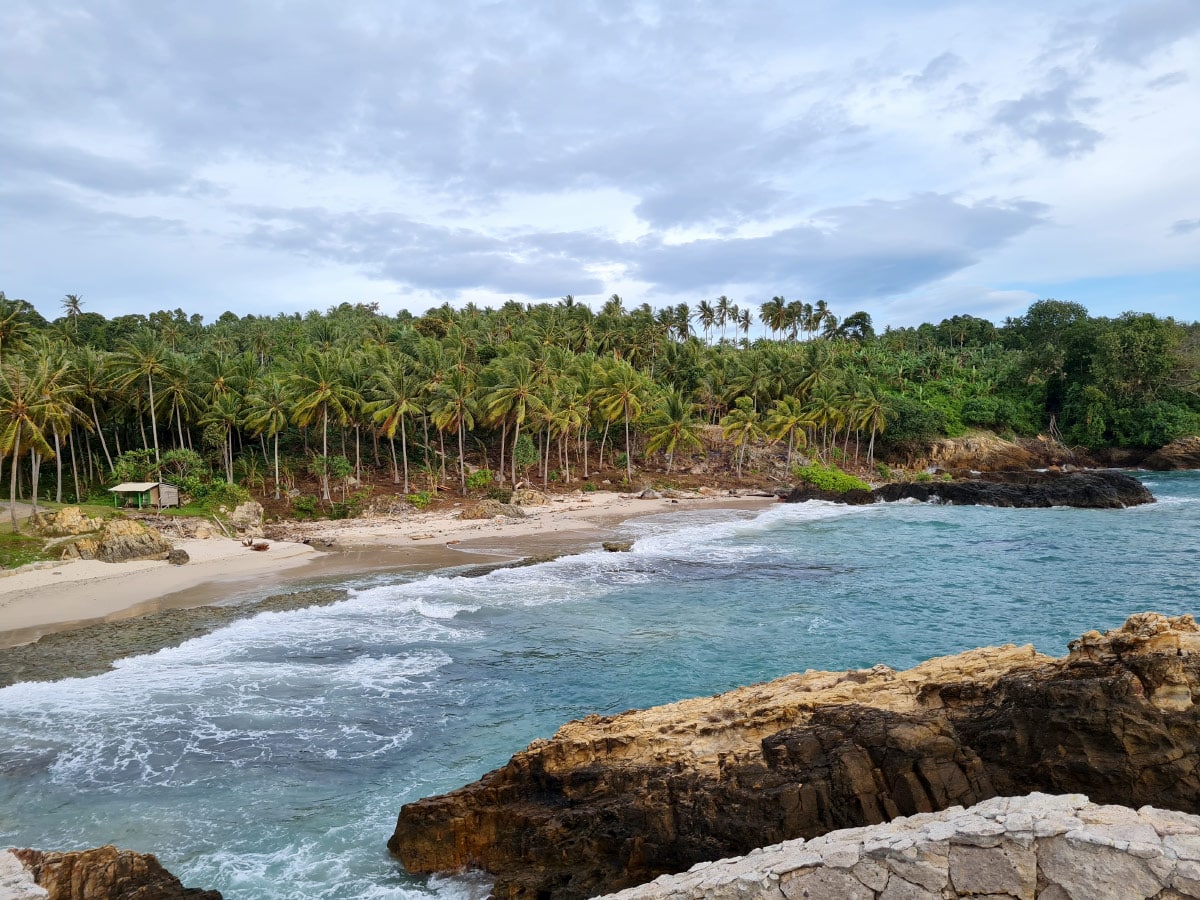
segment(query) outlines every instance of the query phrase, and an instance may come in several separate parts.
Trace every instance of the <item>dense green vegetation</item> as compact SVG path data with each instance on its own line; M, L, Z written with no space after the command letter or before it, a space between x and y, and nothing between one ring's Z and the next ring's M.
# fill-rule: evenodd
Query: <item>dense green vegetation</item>
M323 313L240 317L228 312L210 324L179 309L105 319L68 294L57 319L48 322L29 303L0 297L0 443L12 496L65 498L95 495L114 480L162 476L202 501L224 482L274 496L308 483L324 510L361 503L367 485L385 478L407 495L451 485L465 492L473 469L488 469L510 484L527 477L572 484L602 472L631 480L636 466L661 465L669 472L701 449L710 430L733 444L732 467L740 478L755 446L777 441L781 453L871 466L877 456L977 427L1015 436L1048 433L1078 446L1149 447L1200 430L1200 328L1136 312L1111 319L1092 317L1078 304L1045 299L1001 326L968 315L876 334L866 312L839 318L826 306L772 299L753 312L724 299L655 310L646 305L630 309L615 295L597 312L567 296L554 305L507 303L499 309L438 307L420 316L381 314L374 305L342 304Z

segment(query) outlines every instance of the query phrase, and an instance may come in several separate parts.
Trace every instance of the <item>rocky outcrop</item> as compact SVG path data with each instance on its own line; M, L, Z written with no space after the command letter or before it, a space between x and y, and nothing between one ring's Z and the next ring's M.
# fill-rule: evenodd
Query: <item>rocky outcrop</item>
M1163 471L1167 470L1190 469L1200 469L1200 436L1192 436L1177 440L1157 450L1144 459L1141 464L1147 469Z
M31 514L30 525L43 537L57 537L81 535L97 531L101 528L102 519L85 516L78 506L67 506L55 512L39 511Z
M11 859L18 860L25 875L13 872L13 898L45 898L49 900L186 900L221 900L220 892L183 887L179 879L162 867L155 856L116 848L110 845L90 850L71 852L46 852L24 849L0 853L0 879L6 868L11 869ZM4 881L0 880L0 898L4 898ZM2 860L7 855L10 861Z
M884 667L843 673L809 672L719 695L613 716L592 716L567 724L549 740L536 741L501 768L452 793L404 805L389 847L415 873L477 867L494 874L496 897L583 897L647 881L662 873L683 871L696 862L746 853L755 847L984 800L1034 791L1087 794L1100 803L1146 804L1200 813L1200 633L1190 615L1171 619L1149 613L1133 617L1117 632L1084 634L1062 660L1038 654L1030 647L984 648L924 663L901 673Z
M535 489L527 487L523 487L514 490L511 496L510 503L514 505L524 507L543 506L548 505L550 501L548 495Z
M525 512L521 507L513 503L503 503L490 499L484 499L474 506L464 510L460 515L461 520L485 520L501 516L512 518L525 518Z
M135 520L123 518L114 518L105 521L96 536L81 538L64 546L63 559L96 559L106 562L122 562L136 560L159 560L167 558L172 549L172 543L158 531Z
M260 538L264 536L263 524L264 518L264 508L256 501L251 500L240 504L229 514L228 520L229 524L240 537Z
M1027 797L990 799L967 810L958 808L896 820L885 825L837 831L810 841L791 841L758 850L746 857L696 865L686 874L667 877L610 896L607 900L884 900L940 900L944 898L985 897L1013 900L1130 900L1200 898L1200 817L1146 807L1136 811L1122 806L1098 806L1080 795L1050 796L1035 793Z
M816 499L857 505L913 499L923 502L932 501L956 505L981 505L1022 508L1046 508L1057 506L1110 509L1117 509L1154 502L1154 497L1138 479L1113 469L1069 473L1032 471L1009 473L986 473L964 480L889 483L873 490L854 490L842 493L819 490L809 485L799 485L783 496L785 502L803 502Z

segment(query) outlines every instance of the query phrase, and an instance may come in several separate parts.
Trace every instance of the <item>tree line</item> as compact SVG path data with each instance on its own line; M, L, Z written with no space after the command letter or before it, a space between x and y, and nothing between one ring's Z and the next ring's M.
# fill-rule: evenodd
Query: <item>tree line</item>
M137 450L155 472L167 461L202 463L224 480L280 491L306 476L314 478L323 501L333 500L332 485L386 469L400 490L454 483L465 493L470 470L483 469L511 485L527 475L570 484L610 468L632 480L634 466L656 458L671 472L680 457L702 450L707 430L717 428L732 447L735 474L743 476L748 447L778 441L790 462L796 452L871 465L877 455L980 427L1015 436L1047 433L1084 447L1152 447L1200 430L1200 328L1142 312L1100 319L1078 304L1045 299L1000 325L969 315L875 333L869 314L857 310L840 319L822 300L812 304L773 297L752 311L725 298L662 308L631 307L615 294L596 311L568 296L556 303L434 308L421 315L383 315L375 304L342 304L321 312L240 317L227 311L211 324L180 309L110 318L88 311L80 295L66 295L58 318L48 322L30 303L0 295L0 444L13 496L83 497L110 482L123 455Z

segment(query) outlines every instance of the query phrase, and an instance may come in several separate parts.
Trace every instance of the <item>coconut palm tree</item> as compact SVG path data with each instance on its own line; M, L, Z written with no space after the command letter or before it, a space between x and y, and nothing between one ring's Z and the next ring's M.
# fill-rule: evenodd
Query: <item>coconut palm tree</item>
M390 357L382 368L374 373L373 386L369 393L372 399L367 407L367 411L389 440L392 452L394 483L400 483L399 468L397 464L394 442L395 433L399 431L401 438L401 456L403 460L403 492L409 494L409 470L405 419L409 416L421 415L424 411L420 401L421 385L412 370L412 361L405 357Z
M273 438L274 462L274 499L281 500L279 453L279 433L286 428L291 414L290 396L285 383L277 373L270 373L256 384L255 389L247 396L244 416L246 425L255 435L265 435Z
M631 421L641 415L644 406L646 385L642 376L628 362L617 360L605 368L598 386L598 409L610 422L620 418L624 419L627 479L632 480L632 452L630 428Z
M681 392L673 388L668 388L661 395L647 419L646 430L647 436L646 453L663 452L667 458L667 474L672 472L675 454L678 450L699 449L703 447L701 423L694 417L692 405L683 396Z
M454 430L457 434L461 495L466 496L466 486L464 433L467 428L474 428L475 394L475 384L470 372L456 368L451 370L446 379L437 386L430 399L429 406L435 426L442 431Z
M758 415L755 410L751 398L743 396L737 398L732 409L721 421L722 432L725 438L732 441L737 449L737 477L741 479L744 459L747 446L753 441L759 439L763 433Z
M16 502L20 452L28 447L34 453L49 457L54 455L53 449L46 440L44 432L45 415L43 386L39 380L39 373L26 365L10 362L0 364L0 454L11 456L10 491L10 511L13 533L19 533Z
M807 444L805 430L813 425L814 421L800 400L795 397L788 396L775 400L767 415L765 423L766 433L774 440L788 439L786 466L790 472L794 448L798 445L803 446Z
M494 421L511 421L514 427L512 445L515 449L520 434L520 430L530 413L539 410L542 404L537 392L539 386L533 367L527 357L503 357L495 366L495 381L485 395L482 402L486 414ZM515 488L517 481L517 472L515 454L510 453L512 483Z
M144 378L148 392L148 406L151 418L151 426L156 466L160 461L160 456L155 408L154 377L164 375L168 350L153 331L145 327L121 345L111 358L117 386L121 389L127 389Z
M334 352L309 351L297 363L288 380L288 386L293 398L293 420L298 426L307 427L320 420L322 430L322 461L328 461L328 424L332 416L339 425L345 425L349 418L349 409L355 401L353 394L346 386L340 357ZM323 500L331 501L328 466L321 468L320 480Z

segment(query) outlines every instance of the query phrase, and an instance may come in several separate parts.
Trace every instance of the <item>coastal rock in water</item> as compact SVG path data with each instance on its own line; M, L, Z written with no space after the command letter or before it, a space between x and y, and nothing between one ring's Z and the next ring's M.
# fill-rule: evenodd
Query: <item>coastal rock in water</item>
M150 854L142 854L109 845L95 849L73 852L47 852L25 849L11 851L43 894L26 893L27 897L44 897L48 900L221 900L221 894L216 891L186 888Z
M1178 439L1151 454L1143 460L1142 464L1146 469L1157 470L1200 469L1200 435Z
M519 488L513 491L509 502L514 505L523 507L544 506L549 504L549 497L544 493L532 488Z
M156 530L132 519L114 518L105 521L98 536L82 538L65 546L63 553L63 559L95 559L112 563L139 560L165 560L172 549L172 543Z
M1022 508L1045 508L1057 506L1116 509L1154 502L1154 497L1138 479L1124 473L1111 470L1062 473L1050 471L1044 472L987 473L965 480L890 483L870 491L854 490L841 494L816 489L808 485L800 485L784 496L785 502L803 502L814 499L858 505L912 499L924 502L933 501L957 505L981 505Z
M1200 706L1200 632L1190 616L1170 618L1146 612L1106 635L1090 632L1072 644L1069 656L1055 660L1026 647L985 648L932 660L900 673L884 667L840 673L808 672L726 693L613 716L592 716L564 725L550 740L539 740L473 785L403 806L389 847L410 871L429 874L476 866L495 875L495 897L581 898L626 887L700 863L784 841L1034 790L1086 794L1098 802L1157 806L1200 813Z
M757 850L753 855L699 865L686 874L670 876L608 896L608 900L778 900L782 897L841 898L1005 898L1022 900L1076 898L1123 900L1127 898L1200 898L1195 848L1200 845L1200 817L1146 807L1136 810L1120 806L1092 804L1082 795L1052 796L1036 793L1025 797L995 798L968 808L921 815L884 825L836 831L810 841L790 841Z
M626 552L631 551L635 541L630 540L628 541L606 541L602 543L603 550L610 552Z
M511 503L507 504L491 499L484 499L474 506L465 510L460 514L460 518L466 520L485 520L501 516L513 518L525 518L524 510L519 506Z

